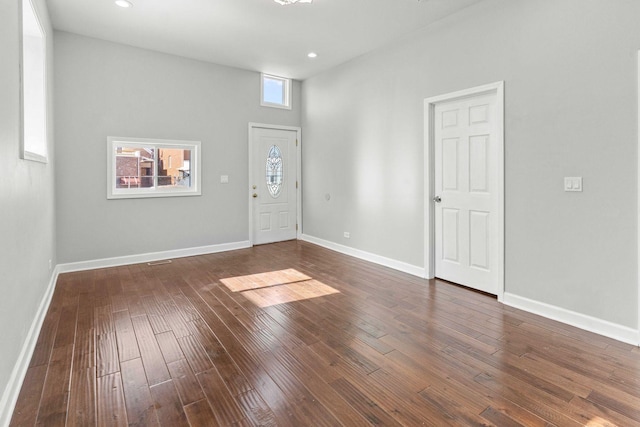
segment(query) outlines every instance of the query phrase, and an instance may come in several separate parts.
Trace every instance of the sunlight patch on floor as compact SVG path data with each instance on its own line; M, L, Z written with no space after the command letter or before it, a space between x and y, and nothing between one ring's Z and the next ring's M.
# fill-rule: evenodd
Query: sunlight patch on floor
M591 418L585 426L588 427L604 427L612 426L616 425L607 420L597 416L592 418Z
M294 269L285 270L221 279L222 283L232 292L239 292L257 306L262 308L284 303L304 300L339 293L336 289L301 273Z
M301 273L294 269L283 270L236 277L221 279L221 281L227 288L233 292L236 292L273 286L303 281L312 279L310 277Z

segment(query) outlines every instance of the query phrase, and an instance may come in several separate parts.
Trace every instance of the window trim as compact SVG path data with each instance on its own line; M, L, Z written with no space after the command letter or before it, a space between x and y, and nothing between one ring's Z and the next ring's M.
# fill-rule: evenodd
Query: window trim
M164 197L201 196L201 141L173 140L142 138L118 137L108 136L107 141L107 199L153 198ZM177 187L157 186L150 188L143 188L125 189L116 187L116 154L115 150L117 146L143 147L146 146L157 149L169 148L191 150L190 171L191 186L188 188ZM154 176L157 183L157 162L155 166Z
M273 75L264 73L261 73L260 78L261 85L260 88L260 105L266 107L278 108L283 109L292 110L292 81L291 79ZM283 96L284 104L274 103L265 101L265 95L264 91L265 87L265 79L275 80L283 82Z
M47 59L48 39L47 34L42 24L37 7L33 0L21 0L18 2L20 11L19 24L20 28L19 33L20 40L19 45L19 68L20 90L20 159L44 163L48 163L48 117L49 113L48 102L48 68ZM41 57L37 59L42 62L42 81L37 83L42 85L42 106L43 110L42 137L41 146L43 153L28 150L26 146L25 135L25 109L26 105L25 100L24 52L24 39L25 35L24 20L24 7L26 3L35 17L36 25L42 40L42 48Z

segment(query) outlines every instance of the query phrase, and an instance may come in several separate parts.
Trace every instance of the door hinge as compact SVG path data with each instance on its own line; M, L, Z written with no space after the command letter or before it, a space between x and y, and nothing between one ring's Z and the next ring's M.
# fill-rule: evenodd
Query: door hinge
M296 189L298 189L298 181L296 181Z
M296 231L298 231L298 224L296 224Z
M298 139L296 139L296 148L298 145Z

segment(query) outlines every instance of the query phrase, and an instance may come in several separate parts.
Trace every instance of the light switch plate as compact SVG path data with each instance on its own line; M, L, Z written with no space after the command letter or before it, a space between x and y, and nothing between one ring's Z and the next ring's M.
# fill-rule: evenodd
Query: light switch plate
M582 178L583 177L564 177L564 191L567 192L583 192Z
M229 178L228 175L221 175L220 180L221 183L225 184L229 182Z

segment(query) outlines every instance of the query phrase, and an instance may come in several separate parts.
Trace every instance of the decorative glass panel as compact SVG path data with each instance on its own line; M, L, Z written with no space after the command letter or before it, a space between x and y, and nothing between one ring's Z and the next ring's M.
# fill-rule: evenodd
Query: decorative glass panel
M274 198L278 198L282 190L283 178L283 161L279 147L274 144L269 150L266 162L266 184L270 194Z

